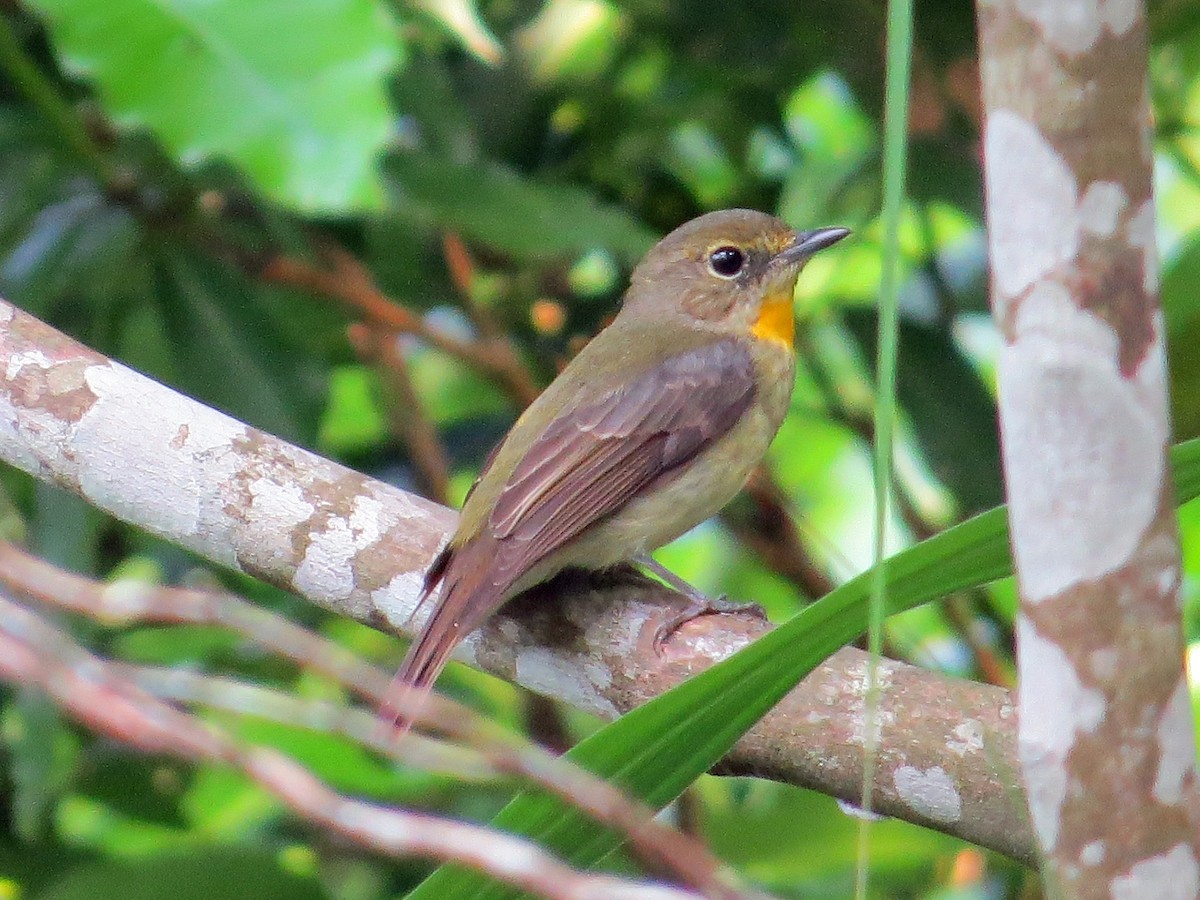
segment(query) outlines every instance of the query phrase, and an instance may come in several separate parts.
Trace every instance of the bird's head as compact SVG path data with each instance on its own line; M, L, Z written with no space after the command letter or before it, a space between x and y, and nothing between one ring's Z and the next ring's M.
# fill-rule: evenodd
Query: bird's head
M792 345L793 327L792 296L797 278L805 263L815 254L850 234L846 228L828 228L797 232L778 219L754 210L734 209L709 213L687 222L660 240L635 269L623 307L627 313L683 316L714 330L748 335Z

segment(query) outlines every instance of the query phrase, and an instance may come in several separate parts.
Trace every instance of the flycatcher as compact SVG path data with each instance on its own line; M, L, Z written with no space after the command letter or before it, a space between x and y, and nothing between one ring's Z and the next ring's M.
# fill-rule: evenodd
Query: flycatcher
M415 701L427 694L457 643L514 596L567 568L603 569L628 560L645 563L649 553L716 513L739 491L768 448L787 411L795 380L793 290L800 271L812 255L849 235L845 227L796 232L776 218L751 210L725 210L694 218L662 239L635 269L619 315L585 347L517 421L493 453L465 502L456 532L427 572L419 605L441 590L436 606L404 659L393 685L391 715L402 732L408 729Z

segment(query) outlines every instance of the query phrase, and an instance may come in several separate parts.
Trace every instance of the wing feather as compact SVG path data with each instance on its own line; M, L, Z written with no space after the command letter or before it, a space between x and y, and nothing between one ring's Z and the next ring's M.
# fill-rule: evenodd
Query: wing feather
M499 542L497 564L519 577L542 558L634 499L647 485L672 473L730 429L754 399L754 370L748 350L733 340L721 340L669 359L633 381L563 415L551 423L515 467L489 518L489 530Z

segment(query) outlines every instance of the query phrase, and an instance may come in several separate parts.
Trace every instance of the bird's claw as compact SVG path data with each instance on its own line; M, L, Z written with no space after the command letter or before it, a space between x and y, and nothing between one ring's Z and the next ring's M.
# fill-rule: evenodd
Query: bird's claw
M699 595L689 598L688 604L679 612L669 618L656 629L654 639L654 651L661 656L667 640L684 624L703 615L716 614L750 614L766 622L767 617L762 606L756 603L731 601L724 595L714 598Z

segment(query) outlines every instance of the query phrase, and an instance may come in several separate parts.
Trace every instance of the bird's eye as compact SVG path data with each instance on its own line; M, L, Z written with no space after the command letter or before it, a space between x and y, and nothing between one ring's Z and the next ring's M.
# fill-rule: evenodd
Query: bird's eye
M711 271L722 278L732 278L738 275L744 268L746 261L746 257L743 251L733 246L722 246L712 251L708 260Z

